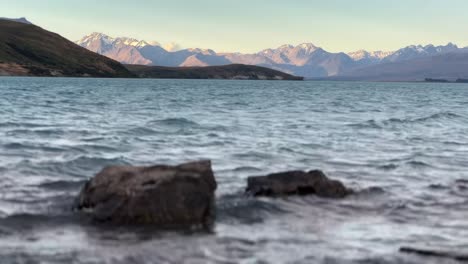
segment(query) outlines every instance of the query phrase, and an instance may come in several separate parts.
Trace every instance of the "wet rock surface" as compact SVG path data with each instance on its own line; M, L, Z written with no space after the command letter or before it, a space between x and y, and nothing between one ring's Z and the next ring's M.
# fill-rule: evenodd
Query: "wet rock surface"
M77 200L76 208L81 211L89 213L93 219L102 222L110 222L120 224L147 224L162 227L187 227L195 225L210 225L214 219L215 191L217 187L210 161L198 161L174 166L159 165L148 167L118 166L111 166L104 169L88 182L83 188Z
M272 196L295 195L306 195L313 194L321 197L330 198L343 198L352 193L352 190L347 188L340 181L329 179L321 170L313 170L308 172L300 171L291 171L271 174L264 176L249 177L246 192L249 194L256 196Z

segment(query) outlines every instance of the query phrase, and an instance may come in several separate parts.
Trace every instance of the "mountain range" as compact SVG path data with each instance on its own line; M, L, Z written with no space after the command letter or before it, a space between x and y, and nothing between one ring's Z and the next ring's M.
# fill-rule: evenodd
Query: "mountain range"
M235 64L244 64L262 66L278 70L298 76L303 76L307 78L319 78L341 76L352 76L365 72L367 68L372 69L379 65L408 62L413 60L454 53L468 53L468 48L460 48L454 44L450 43L444 46L423 45L416 45L405 47L396 51L367 51L363 50L347 53L342 52L338 53L329 52L322 48L309 43L297 45L285 45L272 49L266 49L253 54L233 53L218 53L210 49L186 49L175 51L166 50L158 43L124 37L114 38L102 33L93 33L75 42L81 46L125 64L134 64L160 66L177 67L209 66Z
M173 68L169 67L122 64L112 59L88 50L54 33L43 29L31 23L26 18L14 19L0 18L0 76L45 76L68 77L89 77L162 78L207 79L278 80L302 80L303 78L294 76L268 68L251 65L229 65L206 67L179 67ZM150 44L145 42L132 39L109 39L97 48L103 53L116 46L127 47L131 50L133 46L143 52L147 48L153 51L158 49L155 43Z

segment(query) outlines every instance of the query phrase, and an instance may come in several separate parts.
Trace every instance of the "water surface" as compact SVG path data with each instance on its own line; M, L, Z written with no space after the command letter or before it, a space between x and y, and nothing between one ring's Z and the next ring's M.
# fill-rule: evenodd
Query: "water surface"
M414 246L461 250L468 248L468 178L466 169L468 152L468 84L396 83L152 80L42 78L0 78L0 263L452 263L447 260L421 258L397 253L400 246ZM218 182L218 220L212 233L188 233L108 228L91 224L70 210L74 198L86 180L108 164L173 164L196 159L211 159ZM343 200L328 200L312 196L277 199L253 199L242 196L247 177L292 169L318 169L362 192Z

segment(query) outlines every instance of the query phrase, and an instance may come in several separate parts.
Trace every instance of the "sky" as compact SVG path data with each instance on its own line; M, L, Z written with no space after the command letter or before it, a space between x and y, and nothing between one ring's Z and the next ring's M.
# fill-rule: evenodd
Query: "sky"
M210 48L220 52L239 52L252 53L267 48L274 48L284 44L312 43L332 52L349 52L362 49L391 51L413 44L431 44L440 45L452 42L461 46L468 46L468 1L464 0L276 0L98 0L0 0L0 17L25 17L33 23L51 31L58 33L71 40L77 40L84 36L93 32L101 32L114 37L123 36L163 43L176 43L185 48Z

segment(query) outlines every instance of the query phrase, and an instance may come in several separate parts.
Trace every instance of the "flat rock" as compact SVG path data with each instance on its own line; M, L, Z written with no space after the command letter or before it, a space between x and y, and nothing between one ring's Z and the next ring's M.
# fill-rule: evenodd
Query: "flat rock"
M94 220L122 224L148 224L163 227L181 227L199 225L210 225L214 220L215 191L217 187L210 161L198 161L175 166L159 165L148 167L120 166L111 166L104 169L88 182L86 183L78 197L76 206L78 210L89 213Z
M304 195L313 194L321 197L334 198L342 198L352 193L352 190L348 189L339 181L329 179L321 170L313 170L308 172L300 171L291 171L272 174L265 176L249 177L246 192L255 196L272 196L295 195Z

